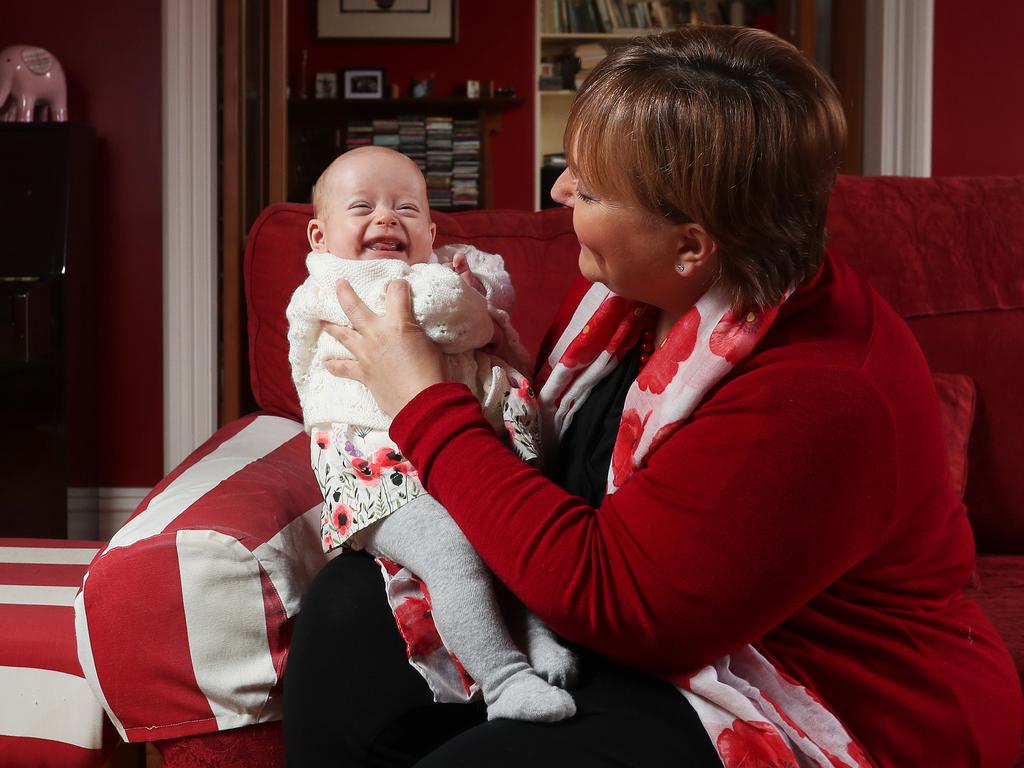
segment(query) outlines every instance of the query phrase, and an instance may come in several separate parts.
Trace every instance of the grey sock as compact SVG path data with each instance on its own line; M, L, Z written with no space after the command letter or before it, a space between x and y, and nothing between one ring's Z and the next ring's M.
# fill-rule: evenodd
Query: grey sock
M434 620L444 643L481 687L490 719L503 718L551 722L569 717L575 713L575 705L570 694L550 685L531 667L525 654L513 643L502 617L495 595L491 575L446 510L431 497L421 495L364 532L363 541L370 552L406 566L424 581L430 593Z
M577 656L567 648L563 646L553 631L528 609L521 607L525 627L523 644L530 663L540 676L553 685L563 688L570 688L577 682L579 671L579 664Z

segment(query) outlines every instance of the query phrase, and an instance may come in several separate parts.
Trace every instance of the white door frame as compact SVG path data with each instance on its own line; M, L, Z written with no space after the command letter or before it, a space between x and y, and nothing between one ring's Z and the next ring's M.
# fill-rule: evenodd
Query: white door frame
M866 11L864 137L863 174L868 175L931 176L934 24L934 0L867 0Z
M206 0L162 0L163 57L163 297L164 471L168 472L217 428L217 251L216 247L217 163L217 63L216 58L217 4Z

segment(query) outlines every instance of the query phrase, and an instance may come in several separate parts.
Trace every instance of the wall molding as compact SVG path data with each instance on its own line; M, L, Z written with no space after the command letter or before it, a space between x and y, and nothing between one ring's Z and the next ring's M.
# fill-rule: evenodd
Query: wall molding
M69 539L94 540L106 540L112 537L150 492L150 488L118 487L101 488L91 487L69 487L67 491L67 519Z
M864 174L871 175L931 176L934 21L934 0L868 0L866 8Z
M217 160L216 125L216 4L204 0L163 0L163 293L164 472L169 471L216 429L217 359L216 332L217 324L216 176Z

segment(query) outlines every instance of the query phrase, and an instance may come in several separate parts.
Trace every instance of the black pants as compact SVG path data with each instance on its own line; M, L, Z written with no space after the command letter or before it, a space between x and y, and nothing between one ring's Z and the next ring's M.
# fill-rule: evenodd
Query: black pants
M573 691L578 711L574 718L551 724L504 720L487 721L482 704L435 704L425 682L406 660L405 649L386 601L379 569L370 557L347 552L324 568L307 595L295 630L284 683L286 762L289 768L332 766L418 766L422 768L457 768L461 766L540 768L547 766L716 768L722 765L695 713L680 693L666 683L584 652L581 681Z

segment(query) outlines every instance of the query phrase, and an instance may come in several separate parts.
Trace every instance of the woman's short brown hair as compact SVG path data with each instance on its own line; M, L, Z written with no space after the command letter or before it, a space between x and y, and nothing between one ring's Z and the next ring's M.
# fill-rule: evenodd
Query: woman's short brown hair
M564 138L570 166L596 195L632 202L673 222L697 221L718 243L723 279L733 288L735 302L746 308L776 305L786 290L811 277L820 266L824 251L826 210L847 128L835 85L793 46L770 33L748 28L697 25L655 36L636 39L604 59L585 82L573 103Z

